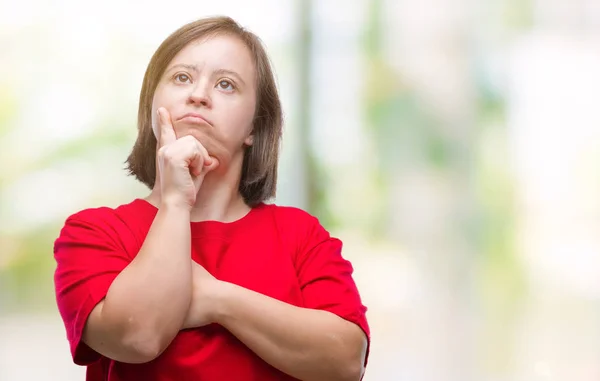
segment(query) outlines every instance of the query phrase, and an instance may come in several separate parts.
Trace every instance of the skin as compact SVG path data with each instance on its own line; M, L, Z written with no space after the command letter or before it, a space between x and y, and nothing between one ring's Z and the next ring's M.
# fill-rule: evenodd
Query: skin
M113 282L105 299L92 311L84 331L84 340L91 348L108 357L123 362L140 363L150 361L162 353L181 329L199 327L215 322L225 327L265 361L286 373L301 380L358 380L362 377L366 345L365 335L359 327L329 312L296 307L230 283L218 280L201 266L190 259L190 222L210 220L229 222L242 217L250 211L238 191L245 146L253 144L252 123L256 102L256 74L252 58L246 46L234 36L221 35L193 42L180 51L168 66L155 92L153 102L153 130L157 138L157 176L155 186L146 200L158 208L158 212L140 252L128 267ZM183 117L192 112L196 117ZM160 239L169 235L169 242Z

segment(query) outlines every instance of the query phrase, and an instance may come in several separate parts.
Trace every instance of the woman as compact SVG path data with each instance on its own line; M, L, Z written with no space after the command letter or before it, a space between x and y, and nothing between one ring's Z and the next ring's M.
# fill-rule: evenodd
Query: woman
M54 245L56 263L55 282L58 307L65 324L74 363L87 366L87 380L359 380L363 374L368 351L369 329L360 297L352 277L352 265L341 256L341 241L331 237L315 218L299 209L264 203L275 194L277 162L282 125L281 107L269 60L258 38L227 17L203 19L183 26L164 41L153 56L145 74L139 104L137 141L127 161L130 172L151 189L149 196L118 207L86 209L69 217Z

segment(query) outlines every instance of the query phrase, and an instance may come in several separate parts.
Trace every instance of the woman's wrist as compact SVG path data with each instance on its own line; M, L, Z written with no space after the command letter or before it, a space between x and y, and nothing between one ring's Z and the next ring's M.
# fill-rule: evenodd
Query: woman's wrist
M160 210L171 212L184 214L188 216L190 214L192 207L189 203L179 200L175 197L169 198L166 197L162 198L158 208Z
M235 297L236 289L240 287L235 284L223 281L218 281L216 286L212 293L212 320L216 323L225 326L230 318L232 317L231 302Z

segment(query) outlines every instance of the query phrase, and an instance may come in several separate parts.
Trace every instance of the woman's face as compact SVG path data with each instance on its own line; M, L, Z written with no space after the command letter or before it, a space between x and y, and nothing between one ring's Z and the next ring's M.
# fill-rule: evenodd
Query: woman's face
M192 134L205 147L210 155L217 158L222 166L228 166L233 157L243 152L244 145L252 145L252 125L256 104L256 76L254 64L250 52L244 43L234 36L219 35L195 41L183 48L168 65L155 91L152 106L152 127L156 137L158 130L156 109L163 106L169 113L177 138Z

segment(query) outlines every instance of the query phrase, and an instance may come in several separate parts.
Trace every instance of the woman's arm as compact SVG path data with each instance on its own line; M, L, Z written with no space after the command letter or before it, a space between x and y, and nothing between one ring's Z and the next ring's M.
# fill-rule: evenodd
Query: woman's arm
M190 213L186 208L172 207L165 205L158 212L141 249L133 261L119 274L111 285L104 300L93 309L86 323L83 334L83 341L95 351L107 357L121 362L136 363L148 362L157 357L169 344L178 332L183 322L190 304L191 296L190 231Z
M147 362L159 356L176 336L185 321L192 299L192 271L190 258L191 246L190 211L206 174L218 166L218 161L211 159L203 146L192 136L177 138L167 110L159 107L158 112L160 130L157 155L157 181L159 181L161 205L138 255L115 279L111 285L104 300L92 312L83 331L83 341L91 348L107 357L124 362Z
M302 308L291 305L230 283L220 282L222 286L217 289L214 320L228 330L266 362L285 373L304 381L323 380L358 381L362 377L367 346L367 341L364 333L357 325L326 311Z
M193 271L194 283L192 300L186 327L203 326L207 321L221 324L261 358L279 370L303 381L332 380L359 380L363 374L369 347L369 328L365 317L366 308L362 303L352 275L353 269L350 263L341 256L341 241L331 238L315 219L302 212L297 212L293 209L279 209L288 217L279 219L281 230L293 234L284 237L289 246L289 250L296 250L293 256L295 271L302 296L302 308L272 298L232 283L217 280L198 264L192 264L199 269ZM269 275L256 273L257 277Z

